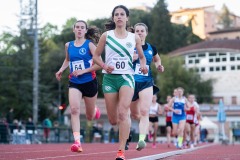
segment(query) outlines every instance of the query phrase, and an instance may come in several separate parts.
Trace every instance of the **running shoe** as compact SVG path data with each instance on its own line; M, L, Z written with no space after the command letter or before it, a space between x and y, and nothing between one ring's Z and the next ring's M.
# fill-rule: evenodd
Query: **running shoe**
M95 119L99 119L101 115L100 109L97 107L95 107L96 114L95 115Z
M116 159L114 160L126 160L124 154L125 153L121 150L120 149L117 153Z
M183 149L183 145L180 145L178 142L176 148L179 149Z
M78 142L74 142L76 143L72 144L71 149L72 152L79 152L79 153L83 151L80 143Z
M125 150L128 150L129 148L129 143L130 143L132 139L132 135L130 133L129 136L126 142L125 146Z
M157 145L153 143L152 146L152 148L158 148L155 146Z
M136 148L136 150L140 151L146 147L146 142L142 140L140 140L137 145Z
M148 136L148 140L151 141L152 141L152 134L149 132Z

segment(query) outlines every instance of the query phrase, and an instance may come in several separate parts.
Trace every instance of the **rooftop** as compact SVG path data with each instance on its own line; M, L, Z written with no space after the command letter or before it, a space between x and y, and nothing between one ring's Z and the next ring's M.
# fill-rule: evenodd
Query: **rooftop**
M184 55L190 53L202 51L209 51L218 50L225 51L240 52L240 39L228 39L224 40L214 40L204 41L194 44L184 47L177 49L173 51L168 54L170 56L179 56Z

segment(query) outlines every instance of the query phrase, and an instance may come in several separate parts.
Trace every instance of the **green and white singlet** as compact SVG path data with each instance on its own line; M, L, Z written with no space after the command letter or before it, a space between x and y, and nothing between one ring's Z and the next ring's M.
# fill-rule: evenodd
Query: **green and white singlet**
M136 45L135 36L136 35L128 31L128 34L126 38L122 39L117 38L114 33L114 30L109 30L111 31L107 31L107 35L105 49L105 61L106 65L110 66L114 66L114 69L112 73L110 74L134 74L133 65L132 63L133 59L134 50ZM106 73L105 69L101 72Z

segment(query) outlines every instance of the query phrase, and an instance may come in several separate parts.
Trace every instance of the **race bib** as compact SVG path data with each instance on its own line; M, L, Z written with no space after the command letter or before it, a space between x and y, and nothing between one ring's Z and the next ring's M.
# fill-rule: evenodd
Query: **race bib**
M114 58L113 57L112 62L114 66L114 70L120 71L124 71L128 69L128 59L123 57L119 57L121 58Z
M175 114L181 115L182 114L182 110L180 109L176 109L174 110L178 113Z
M189 113L186 117L187 120L193 120L193 115L189 115Z
M148 72L147 74L143 74L143 71L142 73L141 68L139 62L138 64L136 64L135 72L134 73L138 75L147 76L148 76ZM146 66L149 71L149 65L146 65Z
M82 60L78 60L80 61L73 61L72 64L73 71L78 70L84 70L85 68L84 61Z
M172 117L172 112L167 112L167 116L169 117Z

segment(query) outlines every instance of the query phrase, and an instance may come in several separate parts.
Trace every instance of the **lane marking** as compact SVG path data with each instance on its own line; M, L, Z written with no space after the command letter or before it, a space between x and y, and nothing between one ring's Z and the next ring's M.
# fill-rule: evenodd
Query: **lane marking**
M137 158L129 159L132 160L150 160L148 159L155 160L160 159L175 155L182 154L196 150L212 146L216 145L218 144L208 144L210 145L206 145L193 148L186 149L182 149L180 150L167 152L159 154L153 154L155 155L146 156Z

